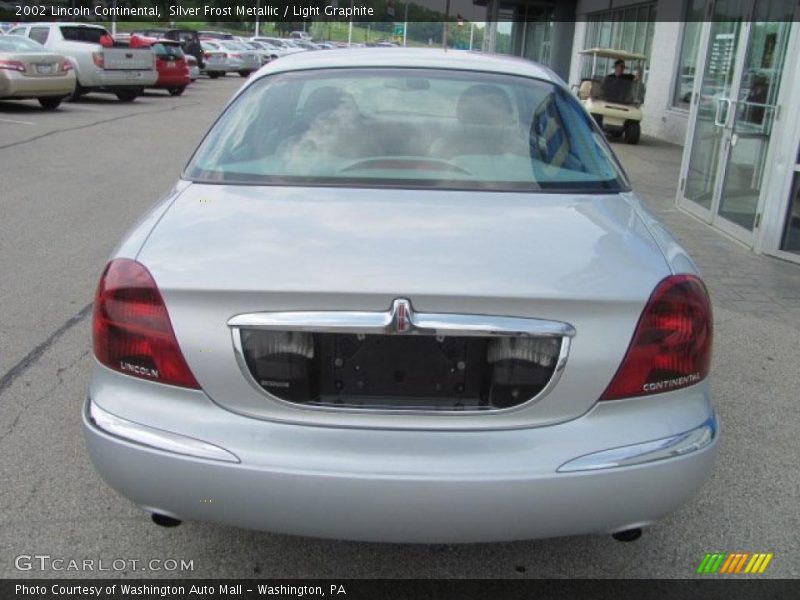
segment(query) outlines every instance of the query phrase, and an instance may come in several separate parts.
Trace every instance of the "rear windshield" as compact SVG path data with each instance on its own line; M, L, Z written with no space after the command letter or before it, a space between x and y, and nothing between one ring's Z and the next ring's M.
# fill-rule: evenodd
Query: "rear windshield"
M620 191L628 188L624 176L590 117L569 93L549 82L523 77L465 71L425 69L369 69L364 68L298 71L264 77L245 90L229 107L210 132L187 167L185 176L196 181L259 184L380 185L440 188L506 190Z
M100 39L103 35L107 35L107 31L101 28L78 26L61 26L60 29L64 39L71 41L94 43L100 43Z
M45 48L39 43L29 39L14 35L4 35L0 37L0 52L44 52Z
M180 46L176 44L168 44L157 42L152 45L152 49L159 58L170 60L176 60L184 57L184 54Z
M248 49L242 44L237 42L226 41L222 41L218 44L224 48L231 50L237 50L239 51Z

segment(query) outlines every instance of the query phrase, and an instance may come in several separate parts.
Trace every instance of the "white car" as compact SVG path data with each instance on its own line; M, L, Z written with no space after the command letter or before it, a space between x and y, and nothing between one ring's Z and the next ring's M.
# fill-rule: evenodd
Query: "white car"
M235 72L245 78L262 66L261 54L249 49L240 42L233 40L201 40L201 46L204 52L205 70L209 77L215 78L230 72Z
M234 96L192 157L173 190L122 240L101 277L94 302L92 375L83 416L90 457L106 482L166 526L190 519L298 535L391 542L476 542L601 533L629 540L691 499L711 473L719 439L709 380L712 322L709 298L693 262L667 230L643 207L599 128L563 83L547 68L508 57L436 50L370 48L306 53L284 57L265 66ZM700 520L709 507L697 506L680 518Z
M87 93L98 92L115 94L121 102L131 102L147 87L152 87L158 79L155 55L150 48L131 49L124 45L116 46L108 31L101 26L78 23L65 22L61 23L30 23L19 25L9 32L13 35L25 36L43 45L46 50L66 56L74 67L76 83L72 96L74 100Z
M306 51L303 49L292 45L288 40L272 37L258 37L250 38L255 41L266 43L280 51L284 55L297 53Z
M279 57L275 51L266 45L256 41L248 40L239 40L239 43L249 50L258 54L261 60L261 64L263 65Z

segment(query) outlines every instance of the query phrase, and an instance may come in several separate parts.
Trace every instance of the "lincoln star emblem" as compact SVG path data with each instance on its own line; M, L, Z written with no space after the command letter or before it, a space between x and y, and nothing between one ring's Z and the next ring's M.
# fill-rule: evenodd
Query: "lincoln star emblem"
M396 299L393 304L392 311L392 323L394 331L398 333L407 333L412 327L411 317L412 313L410 302L405 299Z

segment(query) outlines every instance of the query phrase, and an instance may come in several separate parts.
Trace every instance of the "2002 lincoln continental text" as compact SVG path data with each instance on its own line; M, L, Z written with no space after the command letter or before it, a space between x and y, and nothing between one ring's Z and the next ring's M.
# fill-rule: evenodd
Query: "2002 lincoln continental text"
M644 209L598 127L555 74L527 61L464 52L369 48L289 55L262 68L235 95L196 151L175 187L123 240L100 277L93 317L94 363L83 422L93 463L108 483L166 526L188 519L301 535L395 542L475 542L604 532L626 541L692 498L711 472L719 435L708 386L713 324L707 292L691 259L659 222Z

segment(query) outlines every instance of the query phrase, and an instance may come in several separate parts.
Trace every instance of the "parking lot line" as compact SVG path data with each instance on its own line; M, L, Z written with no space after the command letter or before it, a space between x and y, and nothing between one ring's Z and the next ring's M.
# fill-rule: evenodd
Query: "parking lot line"
M5 122L15 124L27 125L31 126L35 126L35 123L26 121L21 121L17 120L7 119L0 118L0 122Z

